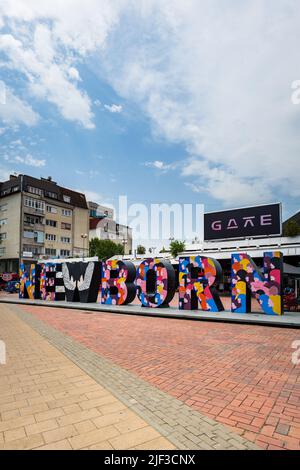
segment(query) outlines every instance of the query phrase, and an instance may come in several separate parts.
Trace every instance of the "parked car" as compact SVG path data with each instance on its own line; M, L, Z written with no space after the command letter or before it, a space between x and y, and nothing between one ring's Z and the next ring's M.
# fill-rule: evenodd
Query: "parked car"
M14 293L18 293L19 291L19 281L9 281L6 286L5 291L12 294Z

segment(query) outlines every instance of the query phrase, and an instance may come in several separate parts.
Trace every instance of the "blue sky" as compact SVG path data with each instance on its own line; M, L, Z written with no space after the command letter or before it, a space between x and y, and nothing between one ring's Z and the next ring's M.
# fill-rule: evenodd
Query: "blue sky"
M262 1L228 2L224 5L212 0L135 0L40 1L2 0L0 8L0 92L5 90L5 102L0 103L0 180L15 171L38 176L51 176L62 185L86 192L89 199L113 204L119 194L126 194L131 202L148 203L204 203L207 211L278 201L283 201L285 217L299 209L299 194L300 106L291 103L291 84L300 77L299 49L300 39L300 9L298 1Z

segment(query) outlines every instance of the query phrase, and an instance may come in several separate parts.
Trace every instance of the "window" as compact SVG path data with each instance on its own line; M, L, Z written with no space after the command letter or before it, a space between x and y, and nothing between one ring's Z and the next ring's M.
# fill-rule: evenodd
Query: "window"
M7 203L0 205L0 211L2 211L3 212L7 210Z
M35 187L29 186L27 187L27 191L33 194L40 195L38 196L43 196L43 190Z
M56 256L56 249L48 248L45 249L45 254L49 256Z
M70 217L72 215L72 211L67 209L62 209L62 215L66 217Z
M34 234L34 238L35 242L40 243L44 243L44 232L39 231L35 231Z
M25 230L23 234L24 239L25 238L29 238L34 239L35 235L35 232L33 231L27 230L27 231Z
M58 199L58 194L53 192L47 191L45 191L45 196L53 199Z
M28 252L33 254L34 255L38 255L43 254L43 249L44 248L35 246L29 245L23 245L23 252Z
M7 223L7 219L0 219L0 226L6 225Z
M33 225L38 224L43 224L43 218L30 215L25 215L24 219L24 223L27 224Z
M51 241L56 241L56 236L57 235L53 234L46 233L46 237L45 235L46 240Z
M61 237L61 242L64 243L71 243L71 238L67 237Z
M62 249L61 251L60 249L60 256L69 257L70 255L70 250L66 250Z
M0 238L1 242L2 240L6 240L7 238L7 233L0 233Z
M62 221L61 225L61 229L67 230L71 230L71 224L67 223L63 223Z
M0 247L0 256L1 256L5 255L6 251L6 248L4 247Z
M37 199L27 198L26 196L24 204L25 204L26 207L29 207L35 209L36 211L43 212L45 211L45 205L43 201Z
M55 213L55 214L59 211L57 211L56 207L48 205L46 207L47 212L51 213Z
M64 202L69 203L71 202L71 200L70 196L64 195L63 194L63 198Z
M50 219L46 219L46 225L48 226L55 227L56 229L57 225L57 221L52 220Z

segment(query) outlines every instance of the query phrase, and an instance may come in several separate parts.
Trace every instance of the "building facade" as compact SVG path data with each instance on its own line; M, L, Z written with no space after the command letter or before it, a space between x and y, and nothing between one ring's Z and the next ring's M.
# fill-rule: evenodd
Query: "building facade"
M30 264L40 259L78 257L87 256L89 251L88 241L89 225L89 211L86 200L85 195L60 186L49 177L39 179L24 175L15 176L11 175L8 181L0 183L0 272L17 272L20 263Z
M125 254L128 255L132 253L133 238L132 237L132 229L128 226L117 223L114 219L114 213L113 209L89 201L90 217L90 221L89 240L96 238L103 240L108 239L123 245Z

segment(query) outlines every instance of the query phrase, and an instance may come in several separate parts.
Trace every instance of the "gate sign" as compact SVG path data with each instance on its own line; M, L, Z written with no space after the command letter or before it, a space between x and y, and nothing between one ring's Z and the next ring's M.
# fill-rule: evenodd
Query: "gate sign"
M282 231L281 214L281 203L273 204L236 209L204 214L204 240L234 239L238 238L276 235L280 236Z

